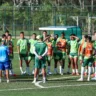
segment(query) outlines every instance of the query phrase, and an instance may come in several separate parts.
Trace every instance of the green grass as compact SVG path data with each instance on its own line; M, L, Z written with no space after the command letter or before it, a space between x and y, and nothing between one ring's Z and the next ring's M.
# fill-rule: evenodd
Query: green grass
M17 75L17 77L10 77L10 83L8 84L7 85L5 77L3 77L3 81L4 82L0 83L0 96L8 96L6 95L11 96L94 96L92 95L96 94L95 89L96 91L96 83L93 81L88 82L87 83L86 78L85 76L85 81L83 82L79 82L75 81L80 77L78 76L74 76L66 74L62 76L58 74L57 75L53 74L54 75L48 75L47 78L48 80L46 84L41 83L39 84L43 86L44 87L49 87L47 88L43 88L43 89L38 87L31 83L33 79L33 75L31 76L25 75L21 76L20 74L19 65L18 56L19 55L15 54L13 62L13 65L14 71ZM30 65L30 70L32 70L33 62L31 62ZM54 62L52 61L51 71L53 72L53 66ZM68 64L66 59L66 62L65 71L67 71L67 66ZM42 76L41 77L40 75L39 80L42 80ZM24 70L25 68L25 62L24 64ZM53 88L50 88L51 87Z

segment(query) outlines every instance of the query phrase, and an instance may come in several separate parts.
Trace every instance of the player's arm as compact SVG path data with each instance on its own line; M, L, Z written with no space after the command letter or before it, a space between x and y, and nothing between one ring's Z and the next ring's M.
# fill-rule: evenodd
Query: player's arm
M46 51L42 54L42 58L43 57L47 54L48 50L47 46L45 50Z
M48 36L42 41L44 42L51 37L49 36Z

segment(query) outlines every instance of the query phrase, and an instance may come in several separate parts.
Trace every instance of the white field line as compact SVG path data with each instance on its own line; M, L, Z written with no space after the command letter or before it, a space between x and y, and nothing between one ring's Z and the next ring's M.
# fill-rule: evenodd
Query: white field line
M37 89L35 90L40 89L48 89L55 88L68 87L76 87L89 86L96 86L96 83L92 84L82 84L70 85L66 85L56 86L52 86L41 88L23 88L11 89L1 89L0 92L13 91L19 91L29 90L33 90Z
M46 88L44 87L39 84L43 82L41 81L39 81L35 83L35 87L36 86L40 88Z

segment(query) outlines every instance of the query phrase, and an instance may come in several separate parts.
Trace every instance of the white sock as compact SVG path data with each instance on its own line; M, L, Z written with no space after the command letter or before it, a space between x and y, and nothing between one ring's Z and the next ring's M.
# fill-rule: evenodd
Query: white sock
M88 69L87 70L86 68L85 73L88 73Z
M34 82L36 82L36 78L34 78Z
M95 67L92 67L92 72L90 73L94 73L95 71Z
M21 73L23 73L23 70L21 66L20 69Z
M62 66L61 65L59 66L60 70L60 75L62 72Z
M88 67L88 80L90 80L91 71L91 67Z
M83 79L84 69L84 67L81 67L81 79Z
M14 74L12 69L10 70L9 71L10 75L13 75Z
M96 66L94 72L95 70L95 78L96 76Z
M72 72L75 73L75 69L72 69Z
M78 73L78 69L76 69L76 73Z

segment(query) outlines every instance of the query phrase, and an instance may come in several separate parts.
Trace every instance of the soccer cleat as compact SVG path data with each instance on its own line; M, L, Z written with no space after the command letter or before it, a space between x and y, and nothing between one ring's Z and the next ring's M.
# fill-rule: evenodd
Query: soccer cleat
M90 81L90 78L88 78L87 81Z
M77 74L73 72L72 75L76 75Z
M81 74L77 73L75 74L78 76Z
M43 79L43 83L46 83L46 79Z
M9 79L7 79L7 83L9 83Z
M33 82L32 80L32 83L36 83L35 79Z
M90 80L96 80L96 77L94 77Z
M83 81L83 79L81 78L76 81Z

